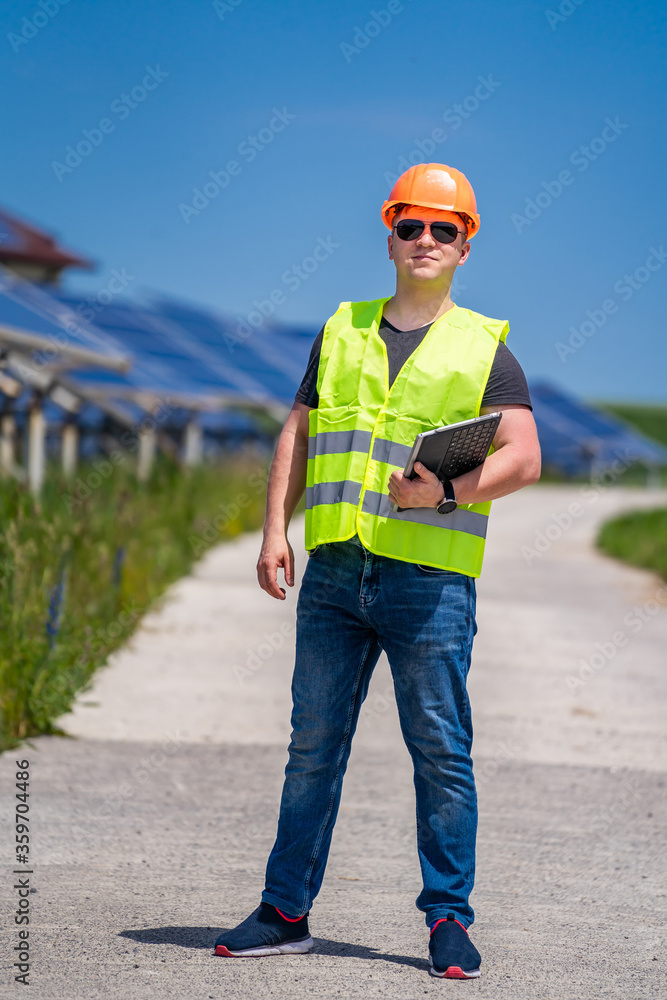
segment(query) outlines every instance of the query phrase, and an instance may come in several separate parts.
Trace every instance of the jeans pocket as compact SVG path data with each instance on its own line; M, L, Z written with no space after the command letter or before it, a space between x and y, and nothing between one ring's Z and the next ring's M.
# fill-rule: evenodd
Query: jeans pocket
M453 571L448 570L437 567L430 566L422 564L415 564L419 570L425 573L433 575L439 575L444 576L451 575Z
M323 546L320 544L312 548L312 549L308 550L309 556L312 556Z

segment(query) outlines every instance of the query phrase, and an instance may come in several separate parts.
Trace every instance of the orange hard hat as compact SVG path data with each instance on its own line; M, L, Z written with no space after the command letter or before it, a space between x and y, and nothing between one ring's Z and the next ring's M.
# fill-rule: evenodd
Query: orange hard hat
M396 207L403 204L454 212L462 216L467 226L469 239L473 237L479 228L480 222L473 188L463 173L451 167L437 163L421 163L411 167L400 176L393 186L389 198L382 206L382 218L386 226L391 229Z

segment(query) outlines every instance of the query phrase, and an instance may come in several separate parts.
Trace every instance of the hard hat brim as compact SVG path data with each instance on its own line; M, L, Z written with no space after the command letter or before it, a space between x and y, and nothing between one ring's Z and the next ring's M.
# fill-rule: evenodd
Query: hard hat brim
M425 208L429 208L440 211L450 211L465 217L471 224L468 228L468 239L472 239L479 229L480 223L480 214L461 211L454 206L424 202L420 201L418 207ZM389 216L393 207L406 204L403 200L388 200L383 203L381 211L383 221L387 228L392 229L392 220Z

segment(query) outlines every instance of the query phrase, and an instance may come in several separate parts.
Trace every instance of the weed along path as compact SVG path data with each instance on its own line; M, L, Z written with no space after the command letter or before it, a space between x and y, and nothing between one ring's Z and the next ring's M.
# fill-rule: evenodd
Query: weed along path
M273 842L287 742L297 586L279 603L259 590L254 576L260 536L254 533L211 551L140 625L129 645L116 653L60 724L72 738L44 737L18 751L30 760L33 863L31 996L46 1000L177 998L355 997L410 1000L452 987L428 976L426 927L413 902L420 890L410 761L400 736L387 662L380 659L355 739L327 874L310 919L316 946L310 955L254 960L214 959L210 945L221 929L233 926L257 906L266 858ZM474 939L483 955L482 977L463 988L488 1000L657 998L664 979L665 828L667 591L657 578L598 555L591 546L599 522L623 510L667 503L665 492L537 486L495 503L483 579L478 583L478 633L470 678L480 810ZM299 581L307 557L302 551L303 523L291 528ZM4 921L5 955L11 954L16 932ZM6 779L17 754L1 758Z

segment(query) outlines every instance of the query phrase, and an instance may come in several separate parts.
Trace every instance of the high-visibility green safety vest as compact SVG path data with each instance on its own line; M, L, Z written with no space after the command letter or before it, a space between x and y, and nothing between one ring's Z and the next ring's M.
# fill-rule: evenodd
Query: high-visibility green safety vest
M386 299L341 304L324 328L317 382L319 405L310 411L306 493L306 549L351 538L356 532L363 545L375 554L454 571L477 578L481 570L490 502L467 504L444 516L431 508L411 508L399 513L392 511L387 482L392 471L403 469L417 433L477 416L499 340L506 340L509 324L456 306L432 324L424 339L403 365L390 389L386 345L378 331Z

